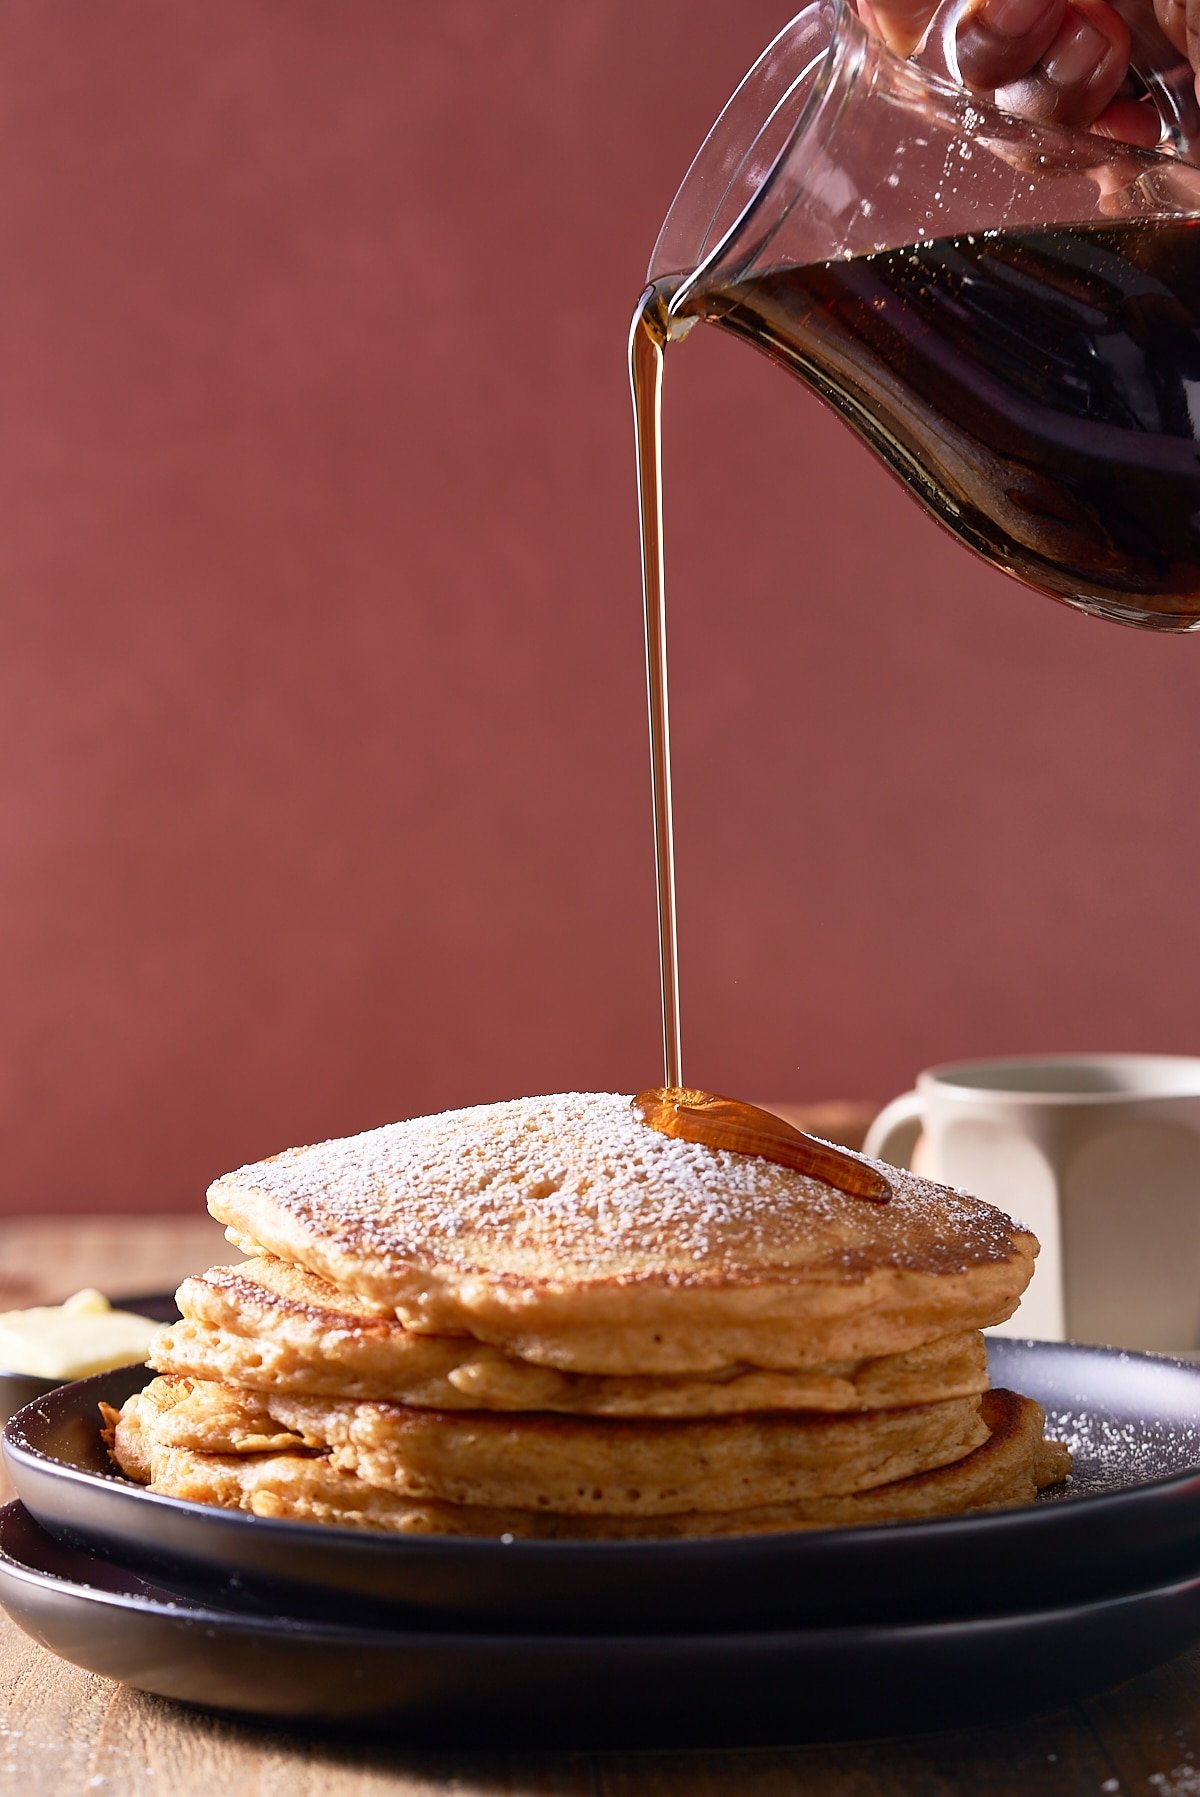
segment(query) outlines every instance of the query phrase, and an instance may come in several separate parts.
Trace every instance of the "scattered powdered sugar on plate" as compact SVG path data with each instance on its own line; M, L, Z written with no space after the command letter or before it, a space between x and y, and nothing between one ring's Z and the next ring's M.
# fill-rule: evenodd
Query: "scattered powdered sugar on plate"
M1148 1775L1147 1782L1157 1797L1200 1797L1200 1768L1189 1758L1168 1771Z
M1044 1493L1040 1502L1053 1502L1127 1489L1144 1483L1193 1471L1200 1466L1200 1427L1152 1418L1122 1419L1087 1408L1050 1408L1046 1410L1046 1435L1066 1444L1072 1456L1072 1476L1066 1485Z

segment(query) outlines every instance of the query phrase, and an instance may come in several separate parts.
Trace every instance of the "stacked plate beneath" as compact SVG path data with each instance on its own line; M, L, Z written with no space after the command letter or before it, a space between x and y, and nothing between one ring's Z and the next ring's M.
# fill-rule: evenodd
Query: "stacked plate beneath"
M415 1740L618 1746L802 1740L910 1730L1050 1707L1146 1669L1200 1639L1200 1367L1096 1349L1002 1341L991 1343L993 1381L1034 1395L1075 1456L1072 1484L1024 1509L870 1528L725 1539L595 1543L406 1538L268 1520L157 1496L112 1475L98 1434L97 1400L118 1404L150 1377L141 1367L64 1387L22 1411L5 1432L5 1461L22 1501L0 1514L0 1600L19 1624L66 1659L144 1690L232 1712L359 1728L385 1726Z

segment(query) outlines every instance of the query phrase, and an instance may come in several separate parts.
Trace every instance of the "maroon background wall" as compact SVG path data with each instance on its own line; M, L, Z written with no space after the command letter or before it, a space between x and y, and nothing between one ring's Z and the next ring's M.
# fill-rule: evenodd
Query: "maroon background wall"
M388 0L10 0L0 14L0 1115L2 1209L194 1207L212 1175L279 1147L422 1110L545 1088L649 1084L659 1074L654 927L625 331L656 229L679 174L733 80L785 15L771 0L652 9L639 0L444 0L428 7ZM937 1057L1060 1047L1194 1049L1193 910L1200 873L1200 643L1142 636L1074 617L982 568L925 522L836 422L744 348L701 331L670 358L666 429L687 1075L749 1096L886 1096Z

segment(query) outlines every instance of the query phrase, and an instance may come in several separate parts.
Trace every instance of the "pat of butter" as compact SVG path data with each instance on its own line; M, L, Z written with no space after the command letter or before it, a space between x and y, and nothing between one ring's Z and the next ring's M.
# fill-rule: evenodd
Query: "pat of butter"
M157 1325L149 1319L128 1311L114 1310L101 1292L89 1288L73 1295L60 1306L47 1306L0 1313L0 1369L64 1382L145 1359Z

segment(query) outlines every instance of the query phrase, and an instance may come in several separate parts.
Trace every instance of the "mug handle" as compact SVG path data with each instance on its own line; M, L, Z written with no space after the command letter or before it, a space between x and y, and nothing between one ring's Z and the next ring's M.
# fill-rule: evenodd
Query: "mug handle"
M909 1168L922 1128L922 1099L919 1092L911 1090L890 1102L873 1120L866 1133L862 1152L870 1158L879 1159L901 1168Z

